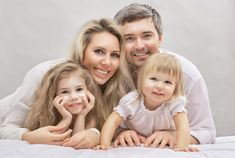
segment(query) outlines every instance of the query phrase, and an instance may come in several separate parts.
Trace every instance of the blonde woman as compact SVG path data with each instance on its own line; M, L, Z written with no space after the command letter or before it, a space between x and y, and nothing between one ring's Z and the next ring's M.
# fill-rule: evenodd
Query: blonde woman
M183 85L182 72L180 64L176 57L172 55L163 53L158 54L156 53L152 55L142 67L138 75L137 86L137 90L130 92L121 99L118 105L114 110L105 123L101 133L100 145L95 148L98 149L107 149L110 147L113 136L118 126L122 124L122 127L134 130L142 136L142 142L145 138L152 137L154 131L170 129L171 130L176 130L176 135L177 139L176 144L171 143L169 148L173 148L177 151L197 151L197 148L189 147L190 139L190 133L186 111L185 109L186 99L183 92ZM159 140L155 139L151 147L155 147L155 143L157 144Z
M3 123L0 127L0 139L16 139L28 141L30 143L54 144L68 146L76 148L91 148L99 143L99 131L106 118L111 112L114 106L118 104L119 99L134 87L132 81L132 79L127 69L127 64L123 50L123 42L122 37L117 25L111 19L101 19L99 20L94 20L90 21L84 25L75 40L71 57L71 60L81 64L88 69L89 72L102 91L102 98L104 102L101 109L98 112L100 116L99 119L100 124L96 126L98 130L94 130L94 128L84 130L72 136L68 142L64 143L64 140L71 134L70 130L65 131L66 126L47 126L31 131L27 128L23 128L23 124L28 113L31 108L35 90L37 89L43 75L52 67L64 61L66 59L62 59L41 63L29 71L26 76L23 83L10 98L9 105L4 106L11 106L11 108L6 115Z

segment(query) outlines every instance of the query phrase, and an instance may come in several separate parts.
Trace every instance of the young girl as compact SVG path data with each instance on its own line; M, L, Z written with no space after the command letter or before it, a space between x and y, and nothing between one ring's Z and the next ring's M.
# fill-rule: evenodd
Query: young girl
M145 137L149 137L155 131L169 129L176 130L177 139L174 148L177 151L197 151L196 148L189 147L190 132L185 108L186 100L182 88L182 75L180 63L173 55L162 53L154 53L139 71L137 85L137 90L129 93L120 100L119 104L108 118L103 127L101 134L101 138L100 145L95 148L98 149L106 149L110 147L111 141L116 129L122 124L122 127L134 130Z
M99 122L93 118L99 118L97 110L102 106L99 99L100 93L96 83L93 80L93 79L88 71L80 65L75 63L71 61L66 61L59 64L50 69L44 76L39 87L36 91L31 111L27 117L25 123L25 127L31 130L35 130L41 127L52 125L62 125L66 126L65 130L71 127L72 131L72 135L80 131L88 128L95 127ZM97 97L95 103L93 97Z

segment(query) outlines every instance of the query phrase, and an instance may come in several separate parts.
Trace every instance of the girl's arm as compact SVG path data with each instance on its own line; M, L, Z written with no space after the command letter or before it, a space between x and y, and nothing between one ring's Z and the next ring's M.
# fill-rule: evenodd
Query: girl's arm
M112 140L113 137L118 126L122 123L123 119L120 115L115 112L112 112L110 116L108 118L104 124L104 125L101 132L100 145L96 147L96 149L100 149L104 150L109 148L111 144Z
M82 102L85 106L85 107L77 116L75 120L75 121L72 134L73 135L81 131L86 129L84 128L90 126L92 127L96 127L91 125L91 122L89 122L89 124L85 122L87 114L89 113L94 106L95 102L95 98L92 93L90 93L87 89L86 94L86 96L82 97ZM94 120L93 121L94 123Z
M193 147L189 147L190 141L190 132L188 120L187 115L185 112L178 112L173 118L176 128L176 146L174 147L175 151L198 151L198 149Z

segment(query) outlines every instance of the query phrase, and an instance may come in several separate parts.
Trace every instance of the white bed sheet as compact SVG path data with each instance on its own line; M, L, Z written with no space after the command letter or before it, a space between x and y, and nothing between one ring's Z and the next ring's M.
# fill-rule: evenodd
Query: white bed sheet
M235 158L235 136L228 136L224 137L216 137L216 144L202 145L197 145L201 152L192 153L188 152L187 153L183 152L174 152L173 150L167 149L148 148L140 147L124 147L116 148L104 151L97 151L89 149L77 150L69 147L65 147L49 145L35 144L37 145L28 144L27 142L15 140L0 140L0 158Z

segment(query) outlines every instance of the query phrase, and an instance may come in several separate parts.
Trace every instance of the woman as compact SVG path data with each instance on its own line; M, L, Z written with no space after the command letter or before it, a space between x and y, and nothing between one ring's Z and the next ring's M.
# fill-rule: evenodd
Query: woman
M118 102L121 97L134 87L130 74L126 69L128 67L123 50L123 41L117 25L111 19L102 19L97 21L95 20L89 22L82 28L75 41L71 57L73 61L80 63L86 67L102 91L104 102L102 111L99 112L101 120L97 120L101 123L96 128L100 128L104 122L105 118L110 114L113 108ZM30 110L34 93L40 82L44 74L53 66L64 61L64 59L60 59L58 60L50 61L39 64L28 72L22 84L11 97L11 99L6 106L13 106L8 112L3 123L0 127L0 137L6 139L18 139L27 141L30 143L52 144L68 146L76 148L91 148L98 144L99 140L99 131L93 128L84 130L71 137L70 141L62 142L71 134L71 130L64 131L65 126L46 126L33 131L30 131L22 126L29 111Z

